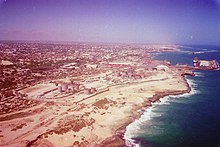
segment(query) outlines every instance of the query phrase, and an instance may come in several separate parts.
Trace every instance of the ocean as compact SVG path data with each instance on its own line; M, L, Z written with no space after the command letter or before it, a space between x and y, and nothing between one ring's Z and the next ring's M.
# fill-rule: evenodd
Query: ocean
M195 71L196 77L186 77L192 89L190 93L177 96L168 96L162 99L160 103L154 103L152 107L146 110L140 118L136 120L127 127L124 136L127 146L155 147L220 147L220 70L214 71ZM207 60L216 59L220 64L220 46L181 46L180 49L184 52L172 53L164 53L155 55L153 59L162 60L170 60L174 65L178 63L192 65L192 60L196 57ZM190 51L196 52L196 54L189 54Z

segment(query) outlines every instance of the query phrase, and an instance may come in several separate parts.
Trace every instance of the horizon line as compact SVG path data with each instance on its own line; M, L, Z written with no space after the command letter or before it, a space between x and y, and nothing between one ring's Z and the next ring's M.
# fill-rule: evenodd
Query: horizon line
M28 42L33 43L31 42L35 43L33 42L40 43L98 43L103 44L101 43L106 44L140 44L157 45L194 45L192 46L197 45L207 45L216 46L220 46L220 44L194 44L178 43L155 43L151 42L147 43L146 41L146 43L142 42L121 42L105 41L74 41L66 40L68 41L56 40L24 40L8 39L0 39L0 42Z

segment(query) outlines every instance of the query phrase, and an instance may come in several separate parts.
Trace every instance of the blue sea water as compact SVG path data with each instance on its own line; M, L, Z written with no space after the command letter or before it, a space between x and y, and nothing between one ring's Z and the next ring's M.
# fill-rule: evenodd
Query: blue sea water
M142 117L128 126L124 137L127 141L127 145L134 144L137 146L150 147L158 147L162 146L169 147L220 147L220 69L215 71L195 71L196 75L195 77L186 77L192 89L191 93L178 96L168 96L162 99L162 103L155 103L150 109L146 109ZM220 64L220 46L183 46L179 48L185 52L171 53L164 53L156 56L153 58L160 60L168 60L175 64L179 63L184 64L192 65L192 61L196 56L200 59L208 59L206 60L216 59ZM193 51L199 54L189 54L189 51Z

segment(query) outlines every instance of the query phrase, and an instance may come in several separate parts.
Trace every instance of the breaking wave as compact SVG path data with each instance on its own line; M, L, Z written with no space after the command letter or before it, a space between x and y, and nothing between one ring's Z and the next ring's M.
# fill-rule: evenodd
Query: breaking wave
M162 113L159 113L154 110L156 110L158 105L169 105L170 103L173 99L182 98L187 98L198 93L200 93L199 92L196 87L198 86L193 80L189 79L187 79L187 83L188 81L190 88L191 86L191 91L188 93L183 94L174 96L175 95L165 96L165 97L160 99L160 102L153 103L151 108L144 108L139 111L143 111L143 112L139 119L137 119L126 127L126 130L124 134L123 138L125 141L126 146L131 147L140 147L140 146L136 141L134 138L136 138L138 134L144 131L141 127L142 126L146 124L147 123L145 122L150 123L150 120L154 117L158 117L162 115Z
M196 77L204 77L204 74L200 72L194 72Z

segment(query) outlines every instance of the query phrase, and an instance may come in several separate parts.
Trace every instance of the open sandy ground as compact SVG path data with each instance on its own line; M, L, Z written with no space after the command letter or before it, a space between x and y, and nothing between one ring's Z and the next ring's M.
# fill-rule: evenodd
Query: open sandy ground
M140 116L137 110L141 109L143 107L151 106L151 103L157 101L162 97L171 94L179 94L189 92L189 87L183 76L174 76L170 73L163 72L159 72L155 75L138 82L136 82L112 86L108 87L108 90L87 97L83 99L75 95L65 98L61 101L53 102L42 102L42 104L29 109L23 110L12 114L8 114L0 116L0 146L11 146L9 147L18 146L58 146L56 147L65 146L117 146L125 144L121 136L126 126ZM37 93L33 89L29 89L31 93Z

